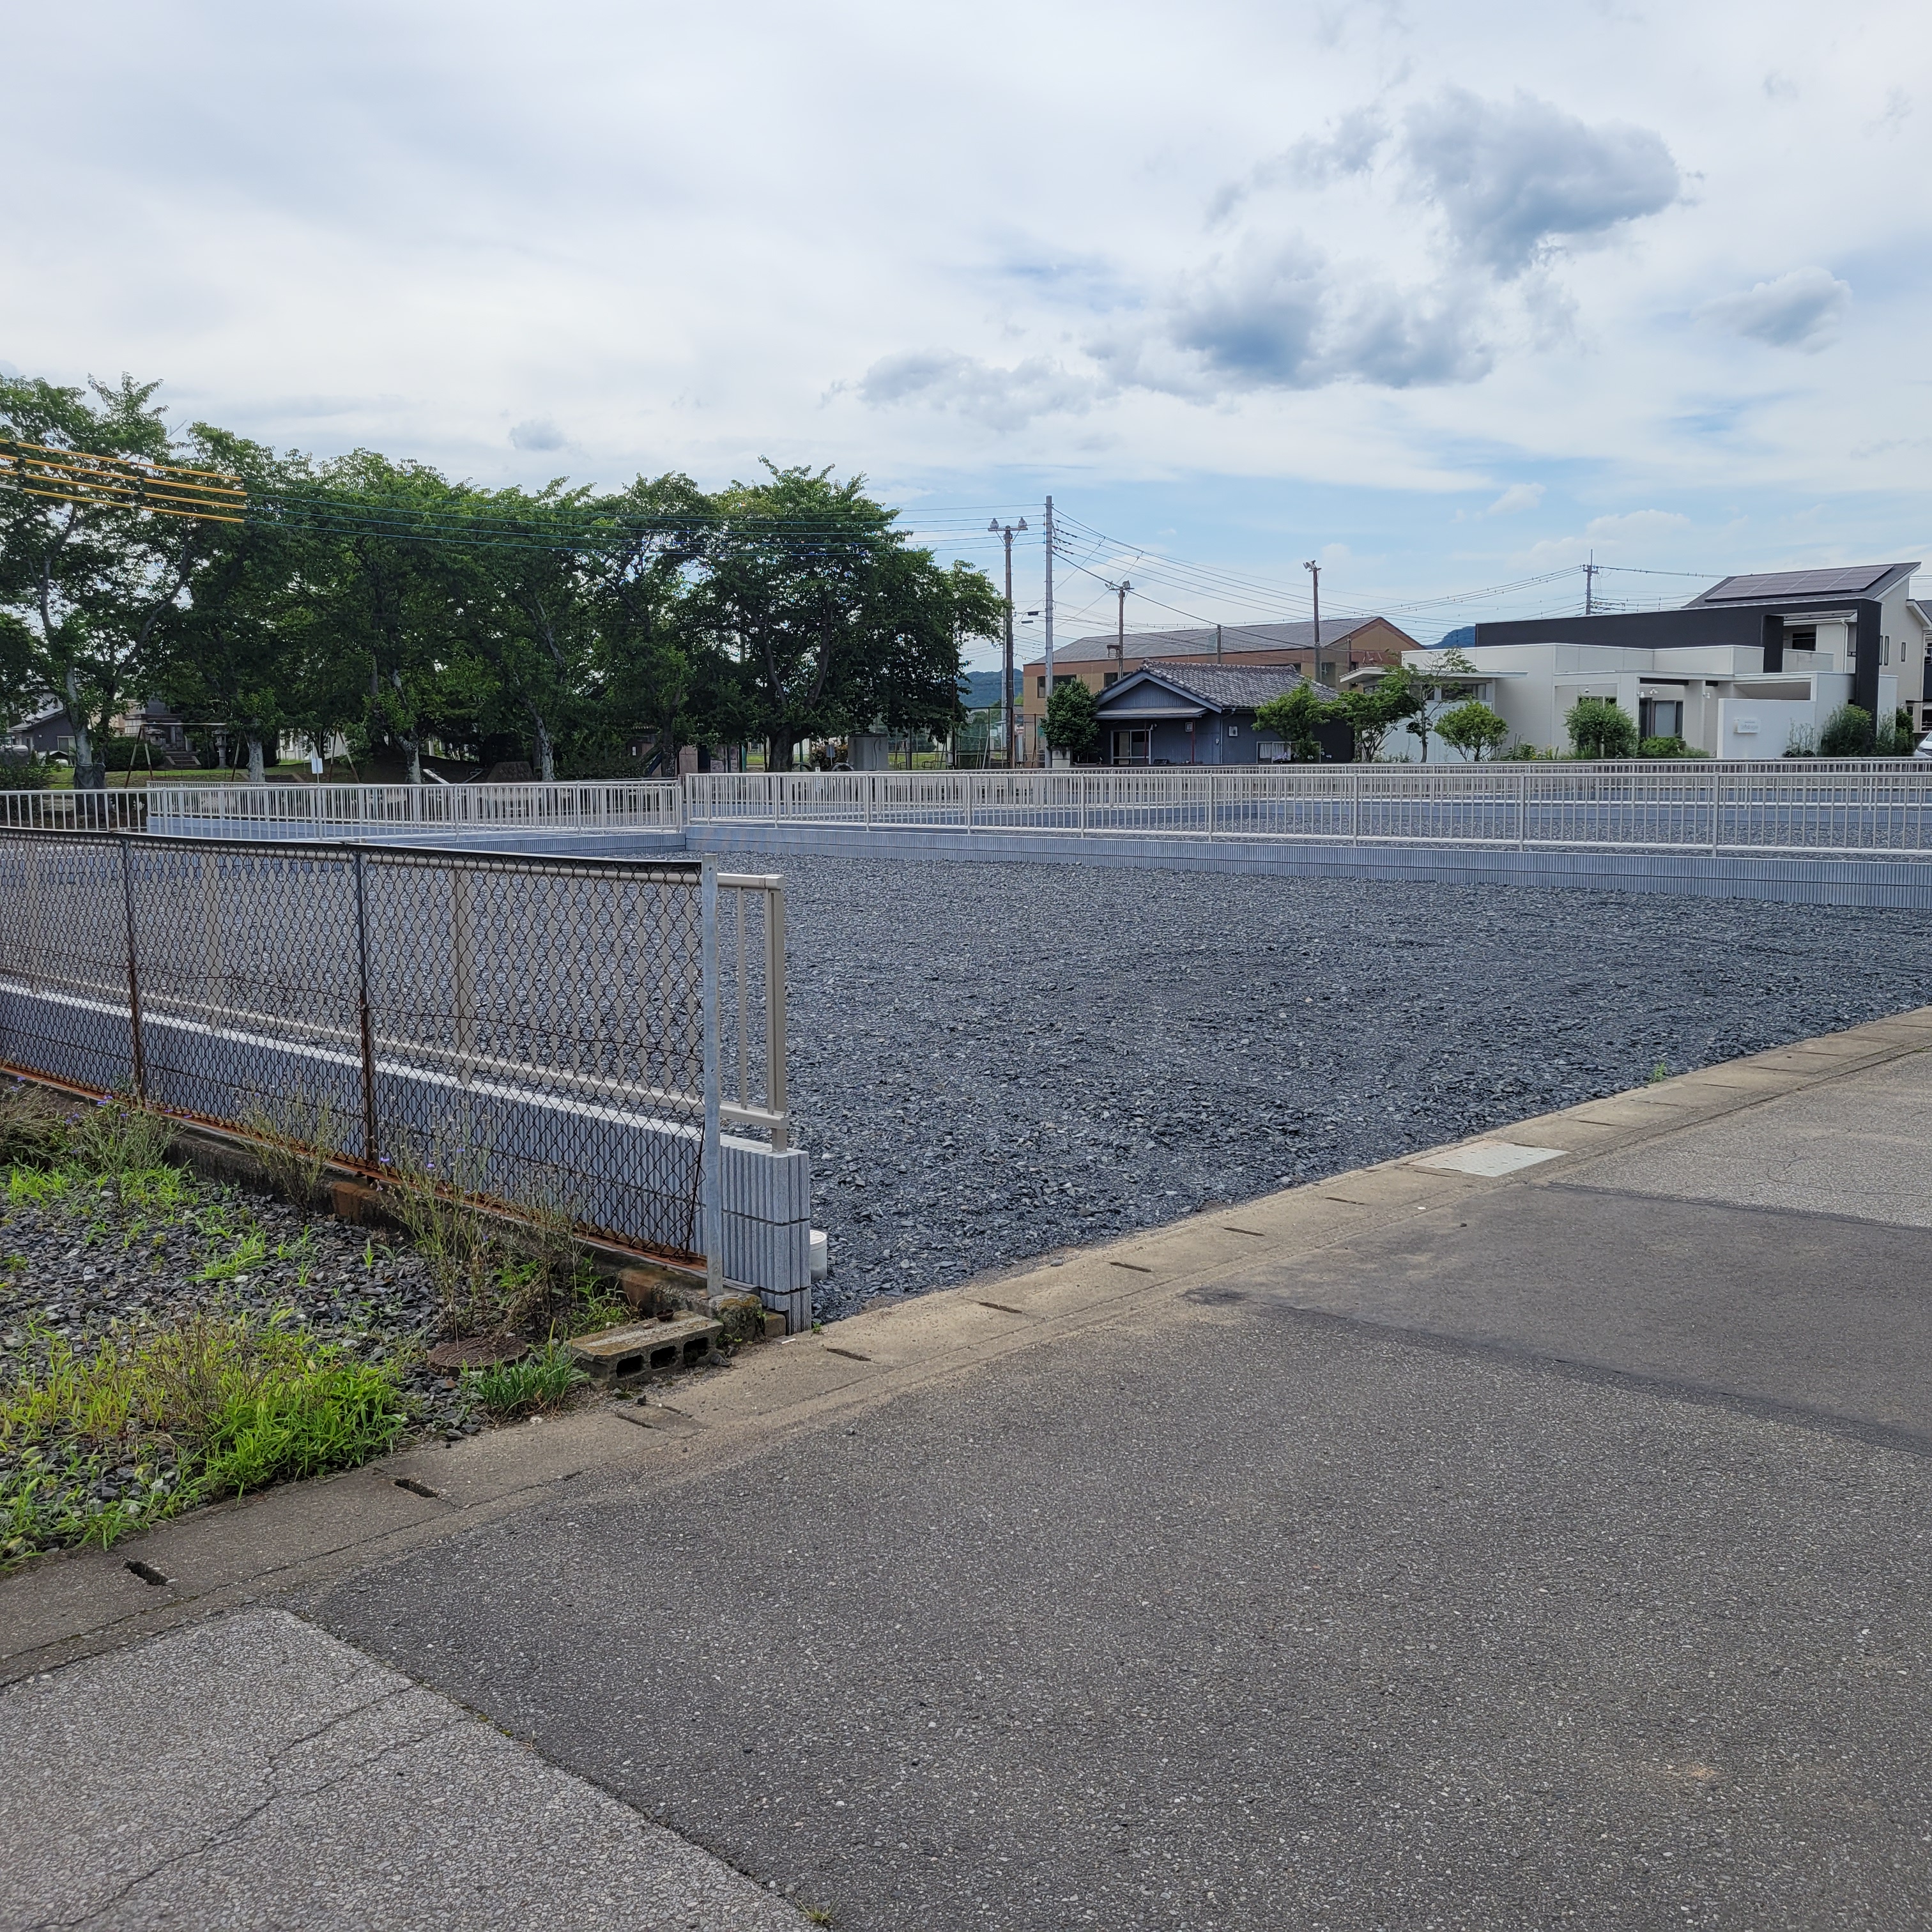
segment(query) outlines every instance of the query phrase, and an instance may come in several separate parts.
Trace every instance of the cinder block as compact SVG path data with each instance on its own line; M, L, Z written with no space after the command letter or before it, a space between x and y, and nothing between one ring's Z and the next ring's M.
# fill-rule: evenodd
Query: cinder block
M566 1346L575 1364L599 1382L611 1382L641 1375L669 1372L705 1364L717 1352L723 1337L722 1324L706 1315L687 1315L671 1320L629 1324L572 1339Z

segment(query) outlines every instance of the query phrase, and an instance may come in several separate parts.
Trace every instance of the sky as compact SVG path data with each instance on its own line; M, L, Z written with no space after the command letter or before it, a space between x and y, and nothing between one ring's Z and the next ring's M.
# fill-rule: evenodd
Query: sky
M1576 608L1588 557L1601 601L1673 604L1728 571L1932 556L1932 368L1924 350L1932 273L1932 17L1907 4L1579 4L896 5L310 4L98 4L12 10L6 34L12 191L0 201L0 369L56 380L160 377L174 422L206 421L323 456L369 446L486 485L685 472L712 488L775 462L860 472L941 555L1002 567L990 520L1013 524L1016 602L1040 605L1042 503L1052 494L1068 540L1056 574L1060 637L1112 628L1123 576L1130 628L1306 616L1313 560L1326 616L1384 610L1427 642L1455 622Z

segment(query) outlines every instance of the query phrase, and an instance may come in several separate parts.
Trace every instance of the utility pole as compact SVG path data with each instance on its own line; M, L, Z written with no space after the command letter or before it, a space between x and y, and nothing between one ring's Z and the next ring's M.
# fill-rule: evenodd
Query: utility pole
M1003 714L1006 765L1011 768L1016 762L1015 700L1013 689L1014 634L1012 554L1013 536L1028 529L1024 517L1015 525L1002 526L996 518L988 524L988 532L1003 536L1005 562L1005 611L1003 665Z
M1052 497L1049 495L1046 498L1044 518L1044 559L1045 581L1043 605L1045 665L1047 700L1049 705L1055 688L1054 652L1054 512ZM1052 752L1042 736L1041 756L1042 766L1050 766Z
M1222 626L1218 622L1215 626L1216 661L1218 665L1223 662L1222 640Z
M1598 567L1594 564L1594 550L1588 554L1590 560L1582 568L1586 579L1586 616L1592 615L1594 611L1594 578Z
M1124 598L1133 588L1130 581L1124 579L1120 584L1106 586L1115 592L1118 599L1118 610L1117 630L1116 660L1120 672L1124 674Z
M1304 568L1311 573L1312 582L1314 640L1310 679L1311 684L1318 681L1320 638L1319 585L1321 566L1316 560L1304 560Z

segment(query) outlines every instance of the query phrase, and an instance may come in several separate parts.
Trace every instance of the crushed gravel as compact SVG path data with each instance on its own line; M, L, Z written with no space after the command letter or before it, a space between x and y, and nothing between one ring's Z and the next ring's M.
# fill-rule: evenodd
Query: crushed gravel
M1932 923L1916 913L1683 898L1048 866L843 860L786 854L790 1082L802 1138L814 1162L815 1222L829 1232L833 1274L816 1292L820 1316L833 1319L882 1294L911 1294L1055 1250L1116 1236L1641 1084L1658 1065L1677 1073L1919 1005L1932 998ZM770 854L721 862L765 870Z

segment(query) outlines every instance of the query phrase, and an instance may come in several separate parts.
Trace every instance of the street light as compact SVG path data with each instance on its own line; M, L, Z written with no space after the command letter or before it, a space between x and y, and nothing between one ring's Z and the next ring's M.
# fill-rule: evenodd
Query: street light
M988 532L1004 537L1005 565L1005 612L1003 665L1003 716L1006 745L1006 762L1010 768L1016 764L1016 723L1013 689L1013 657L1014 640L1012 550L1013 536L1028 531L1027 522L1022 517L1016 524L1002 526L996 518L989 523Z

